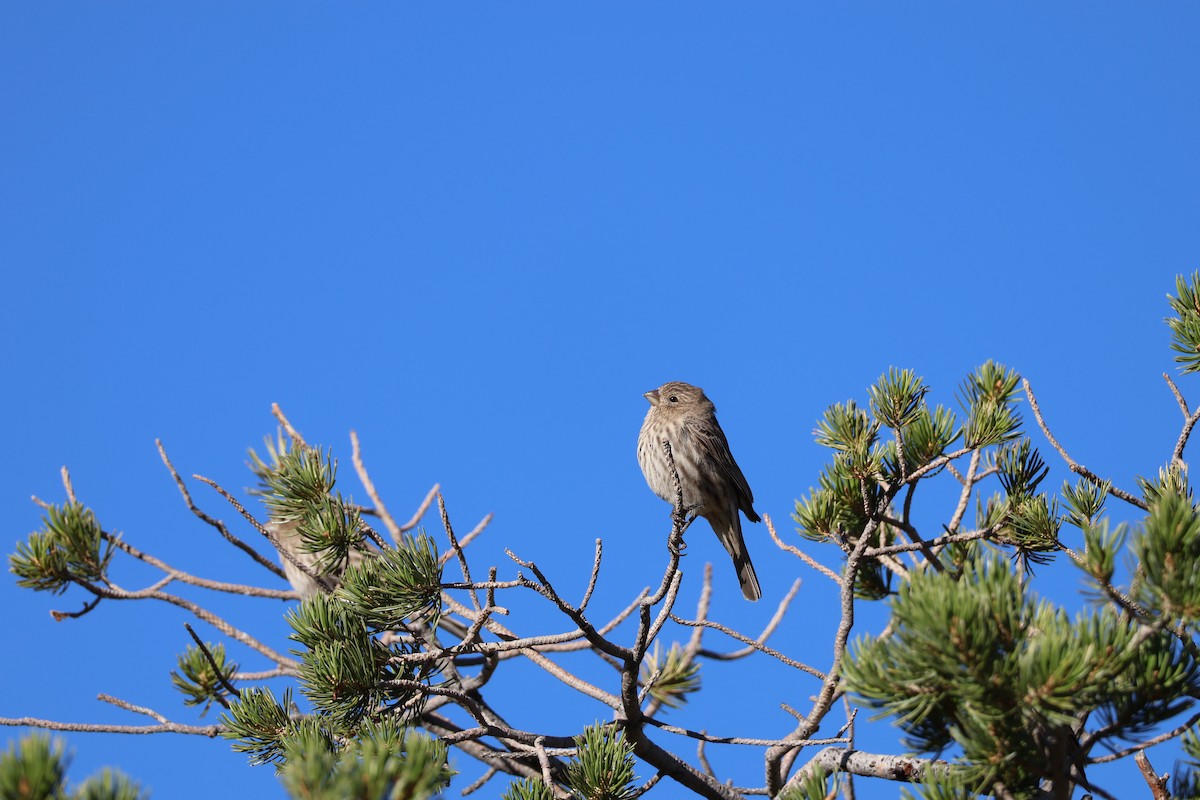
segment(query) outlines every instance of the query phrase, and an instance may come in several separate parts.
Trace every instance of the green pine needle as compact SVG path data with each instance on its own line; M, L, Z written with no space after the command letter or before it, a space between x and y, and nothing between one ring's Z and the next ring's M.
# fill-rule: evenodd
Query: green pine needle
M447 766L447 747L431 737L409 733L393 721L363 724L349 739L334 739L316 718L306 718L283 741L285 760L280 769L280 779L291 796L313 800L423 800L440 796L454 772ZM338 740L346 743L339 747Z
M845 667L845 686L866 704L896 718L912 748L933 754L954 743L962 750L964 765L950 787L988 787L1000 782L1017 791L1049 778L1056 762L1054 745L1084 712L1095 718L1108 739L1132 738L1189 708L1198 691L1197 664L1170 633L1161 630L1147 638L1140 624L1121 615L1110 606L1071 618L1060 608L1033 595L998 553L982 551L964 564L960 573L926 571L913 574L894 600L891 637L885 640L862 637L852 645Z
M293 706L290 689L285 689L282 703L278 702L268 687L252 687L242 690L241 697L231 701L230 708L219 720L226 730L221 734L226 738L235 740L232 746L233 751L249 753L251 764L278 763L284 760L283 737L292 729L293 723L289 711Z
M147 800L149 793L142 790L139 785L120 772L105 767L98 775L85 780L75 791L68 791L65 773L71 763L71 757L65 753L62 741L36 732L10 743L7 752L0 755L0 798L15 800L111 800Z
M1148 504L1153 505L1161 498L1167 495L1185 498L1189 502L1194 502L1193 490L1190 486L1187 465L1175 463L1160 468L1155 478L1146 478L1138 475L1135 480L1143 493L1143 497Z
M150 796L149 792L142 789L140 785L119 771L104 767L99 774L86 780L73 795L73 800L147 800Z
M63 592L71 582L83 581L93 583L103 580L114 551L114 541L105 537L93 512L79 503L70 502L49 507L43 519L43 530L30 534L26 541L17 545L17 552L9 556L10 570L18 576L18 585L38 591Z
M632 745L627 742L623 732L611 726L597 724L586 727L582 735L576 737L578 748L577 759L569 763L566 770L566 781L576 795L584 800L631 800L636 796L632 784L635 779Z
M303 645L305 649L292 651L301 658L300 676L302 691L319 712L329 716L342 726L354 726L366 717L375 713L386 703L406 702L416 695L414 687L398 688L390 684L397 680L413 680L415 668L402 665L393 658L411 651L402 642L386 646L373 636L366 623L353 607L333 597L317 593L285 616L293 630L292 639Z
M184 695L185 706L203 705L201 716L205 715L213 703L222 703L229 694L221 678L232 686L234 673L238 671L238 665L231 661L227 662L223 644L205 644L221 674L215 673L209 659L199 647L191 645L177 659L179 670L170 672L173 685Z
M837 794L830 791L829 782L829 777L823 768L817 767L808 771L801 782L779 795L777 800L824 800Z
M398 627L408 618L440 608L442 574L436 545L423 531L416 536L404 536L396 547L383 550L376 558L366 559L348 569L335 597L346 604L374 630L386 630Z
M0 797L30 800L49 800L59 797L71 759L64 751L62 739L52 739L45 734L35 733L9 743L7 752L0 754Z
M555 795L552 789L540 780L531 778L526 778L519 781L515 781L510 784L502 796L502 800L555 800Z
M871 411L885 426L895 429L899 429L913 422L923 406L923 399L928 390L922 379L909 369L899 370L890 366L888 372L880 377L875 385L868 388Z
M648 654L642 666L641 677L642 685L650 684L649 695L663 705L672 708L682 707L687 701L687 695L700 690L699 664L692 659L686 658L684 649L677 643L673 643L664 658L660 646L656 643L653 651Z
M1073 487L1065 480L1061 490L1068 514L1068 520L1077 527L1085 529L1094 525L1103 510L1110 484L1106 482L1099 486L1087 479L1081 478Z
M1182 365L1181 372L1185 374L1200 371L1200 271L1196 271L1190 278L1180 275L1176 280L1177 295L1173 297L1168 294L1168 302L1175 316L1165 319L1172 332L1172 349L1178 353L1174 360Z
M867 411L858 407L854 400L829 406L814 432L815 441L821 445L842 452L868 452L876 439L878 431L878 423L871 420Z
M1195 567L1200 561L1200 513L1187 497L1168 492L1157 499L1143 525L1131 543L1131 553L1137 567L1140 580L1135 590L1138 601L1161 611L1169 621L1200 626L1200 571Z
M1000 444L1019 435L1021 420L1013 405L1016 400L1016 388L1020 378L1018 373L989 360L963 381L959 388L959 402L968 414L962 430L965 447L980 448Z
M962 431L953 412L938 404L932 412L923 403L902 430L906 465L909 472L916 470L944 454L949 447L962 436ZM894 463L888 467L888 473L899 478L900 474L899 465Z

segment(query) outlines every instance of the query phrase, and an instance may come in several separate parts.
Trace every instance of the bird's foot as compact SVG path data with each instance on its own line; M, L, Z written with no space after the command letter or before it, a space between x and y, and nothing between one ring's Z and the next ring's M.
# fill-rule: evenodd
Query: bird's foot
M676 557L681 557L687 554L685 552L687 546L682 536L682 530L678 536L672 535L669 539L668 544L668 548L671 554Z

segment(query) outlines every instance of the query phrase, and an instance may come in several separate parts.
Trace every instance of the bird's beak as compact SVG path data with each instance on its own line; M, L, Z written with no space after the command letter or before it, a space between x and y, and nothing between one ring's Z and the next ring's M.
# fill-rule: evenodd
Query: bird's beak
M649 401L652 406L657 406L660 401L659 391L656 389L645 393L643 396Z

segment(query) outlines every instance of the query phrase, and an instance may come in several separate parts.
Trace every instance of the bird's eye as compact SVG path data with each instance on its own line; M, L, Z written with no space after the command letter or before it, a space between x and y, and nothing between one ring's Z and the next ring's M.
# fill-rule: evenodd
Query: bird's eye
M676 403L678 402L678 398L676 395L672 395L668 397L668 401L672 403Z

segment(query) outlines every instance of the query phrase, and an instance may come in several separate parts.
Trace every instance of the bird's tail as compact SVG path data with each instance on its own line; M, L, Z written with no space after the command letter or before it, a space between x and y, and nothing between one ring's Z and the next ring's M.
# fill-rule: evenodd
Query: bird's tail
M735 509L731 520L719 520L713 527L719 539L733 560L742 592L747 600L756 601L762 597L761 588L747 549L741 529L741 520Z

